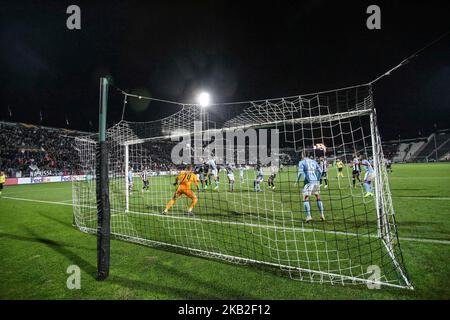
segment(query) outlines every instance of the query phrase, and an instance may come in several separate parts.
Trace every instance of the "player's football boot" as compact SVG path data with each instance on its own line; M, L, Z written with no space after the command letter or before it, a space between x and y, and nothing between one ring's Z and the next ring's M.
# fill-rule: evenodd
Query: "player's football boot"
M325 217L323 216L325 215L320 215L320 220L322 221L326 221Z
M308 223L313 220L311 216L310 216L306 218L306 223Z

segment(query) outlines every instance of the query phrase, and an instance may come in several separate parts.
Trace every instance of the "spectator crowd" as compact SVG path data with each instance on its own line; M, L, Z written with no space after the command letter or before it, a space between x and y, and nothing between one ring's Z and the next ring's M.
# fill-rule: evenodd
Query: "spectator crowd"
M74 137L82 135L86 135L86 133L82 132L16 123L0 122L0 169L6 173L8 177L21 177L37 175L53 175L70 174L76 165L75 161L78 159L77 152L74 146Z

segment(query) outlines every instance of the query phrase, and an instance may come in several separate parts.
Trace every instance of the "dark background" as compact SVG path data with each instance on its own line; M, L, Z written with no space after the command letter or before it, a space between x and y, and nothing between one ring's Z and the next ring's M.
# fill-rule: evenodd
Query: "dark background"
M450 1L270 1L49 1L20 1L0 1L0 119L90 131L97 131L98 113L99 76L110 75L117 86L138 94L178 101L193 102L194 94L201 89L210 90L216 103L286 96L338 88L369 82L450 29ZM408 64L374 85L375 99L382 138L386 140L426 135L436 129L450 128L450 35L422 53ZM127 110L126 120L153 120L174 112L176 108L161 108L151 103L144 108ZM366 7L374 3L381 7L381 30L367 30L366 25ZM81 7L81 30L66 29L66 9L71 3ZM108 124L120 121L122 109L121 96L112 91Z

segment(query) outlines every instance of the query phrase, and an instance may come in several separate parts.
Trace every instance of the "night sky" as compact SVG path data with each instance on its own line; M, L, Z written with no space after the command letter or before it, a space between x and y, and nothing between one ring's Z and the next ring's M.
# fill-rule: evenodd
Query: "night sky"
M99 76L110 75L117 86L130 91L170 100L193 102L194 93L201 89L210 90L215 103L287 96L331 89L369 82L450 29L450 1L370 1L187 1L0 1L0 119L89 131L97 131L98 113ZM408 64L374 85L375 101L382 138L386 140L413 137L430 134L436 124L438 129L450 128L450 35L421 54ZM176 108L156 108L151 102L146 109L127 111L126 120L153 120L174 112ZM381 30L367 30L366 25L366 7L374 3L381 7ZM81 30L67 30L66 25L66 9L71 3L81 7ZM112 91L108 123L119 122L122 110L121 96Z

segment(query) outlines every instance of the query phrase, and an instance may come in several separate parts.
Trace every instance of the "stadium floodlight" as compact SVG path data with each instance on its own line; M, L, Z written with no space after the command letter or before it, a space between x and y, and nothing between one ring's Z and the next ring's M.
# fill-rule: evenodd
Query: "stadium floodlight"
M198 96L197 100L201 107L205 107L209 106L210 102L210 97L209 93L205 92L201 92Z

